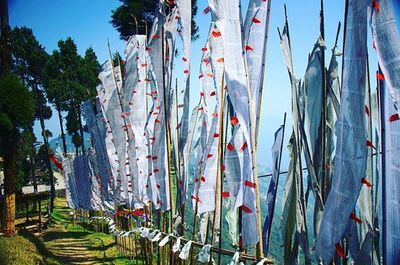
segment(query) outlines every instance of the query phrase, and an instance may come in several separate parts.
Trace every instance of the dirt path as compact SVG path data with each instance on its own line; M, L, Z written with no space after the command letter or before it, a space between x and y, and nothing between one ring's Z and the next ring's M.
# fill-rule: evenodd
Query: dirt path
M102 259L94 249L98 248L97 244L87 239L89 233L85 232L69 232L61 225L55 225L48 229L44 235L43 240L49 252L51 252L56 259L64 263L69 264L97 264L102 263Z

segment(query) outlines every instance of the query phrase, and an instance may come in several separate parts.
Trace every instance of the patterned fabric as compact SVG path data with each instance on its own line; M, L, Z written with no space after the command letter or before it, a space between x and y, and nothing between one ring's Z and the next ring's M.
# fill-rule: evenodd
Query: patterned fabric
M334 254L336 247L344 233L349 221L353 221L349 217L353 211L362 185L361 180L365 177L367 157L367 141L365 131L365 95L366 73L367 45L367 1L351 0L348 2L346 24L346 37L344 48L343 85L341 95L341 105L339 117L336 127L337 141L334 170L332 181L332 187L329 193L322 218L319 234L316 243L316 252L324 262L329 262Z

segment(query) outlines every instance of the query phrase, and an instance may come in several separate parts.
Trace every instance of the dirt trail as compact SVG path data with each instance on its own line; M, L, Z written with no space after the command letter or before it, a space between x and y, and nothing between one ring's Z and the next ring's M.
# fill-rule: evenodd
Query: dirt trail
M93 246L93 242L88 241L85 237L88 233L84 232L69 232L61 225L55 225L47 230L43 237L47 250L52 253L56 259L64 263L69 264L97 264L102 263L101 257L98 257L96 252L92 249L96 246Z

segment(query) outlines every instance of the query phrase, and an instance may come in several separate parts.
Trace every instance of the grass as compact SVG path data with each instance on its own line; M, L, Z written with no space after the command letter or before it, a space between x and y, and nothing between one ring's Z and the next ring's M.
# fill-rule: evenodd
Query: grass
M60 265L73 263L122 265L133 264L142 264L141 260L133 261L120 256L116 247L113 236L108 234L89 231L83 226L72 222L71 209L66 207L65 199L57 198L55 201L55 208L51 216L51 226L39 236L27 230L21 229L18 235L13 237L0 237L0 264L9 265L19 264L24 265L37 264Z

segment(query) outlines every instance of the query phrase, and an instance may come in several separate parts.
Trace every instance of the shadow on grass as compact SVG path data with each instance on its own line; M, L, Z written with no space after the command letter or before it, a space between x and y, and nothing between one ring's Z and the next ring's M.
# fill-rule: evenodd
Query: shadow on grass
M83 238L91 233L88 232L82 232L76 231L78 232L62 231L47 231L43 237L43 241L46 242L55 240L60 239L85 239Z
M56 256L51 253L47 248L43 242L31 232L27 230L23 229L21 229L19 233L21 236L28 240L35 245L38 250L40 254L46 261L49 259L57 260L57 263L59 263L59 261ZM51 262L50 262L50 264L55 264Z

